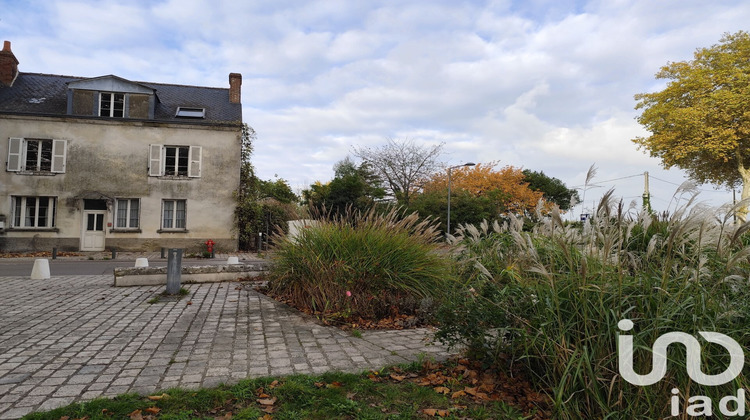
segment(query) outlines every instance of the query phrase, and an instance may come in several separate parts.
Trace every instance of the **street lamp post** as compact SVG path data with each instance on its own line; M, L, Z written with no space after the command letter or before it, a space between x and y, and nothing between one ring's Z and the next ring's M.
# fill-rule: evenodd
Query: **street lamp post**
M453 166L448 168L448 196L447 219L447 225L446 238L451 232L450 228L451 212L451 170L456 168L465 167L475 166L475 163L470 162L460 165Z

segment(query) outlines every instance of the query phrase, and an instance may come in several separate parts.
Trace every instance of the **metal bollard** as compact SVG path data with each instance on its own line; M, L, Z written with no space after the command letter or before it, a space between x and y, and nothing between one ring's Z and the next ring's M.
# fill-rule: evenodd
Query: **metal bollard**
M56 247L53 247L52 250L52 258L53 260L57 258L57 251L58 251Z
M116 250L115 248L111 248L111 259L114 260L116 259Z
M181 287L181 261L183 253L183 249L169 249L168 252L167 278L166 293L169 295L174 295L178 294Z

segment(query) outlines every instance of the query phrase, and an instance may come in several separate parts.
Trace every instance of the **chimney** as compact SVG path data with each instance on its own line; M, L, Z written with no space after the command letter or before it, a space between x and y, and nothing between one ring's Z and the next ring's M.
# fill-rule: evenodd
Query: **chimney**
M18 61L11 50L11 42L6 40L4 43L2 51L0 51L0 86L11 86L13 83L18 73Z
M229 86L230 84L229 93L229 97L230 103L241 103L241 93L242 75L239 73L229 73Z

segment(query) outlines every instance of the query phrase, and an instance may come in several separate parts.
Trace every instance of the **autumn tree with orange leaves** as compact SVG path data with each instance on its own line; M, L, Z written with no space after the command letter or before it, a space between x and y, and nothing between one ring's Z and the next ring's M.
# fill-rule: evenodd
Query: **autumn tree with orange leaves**
M497 204L499 212L506 212L521 213L533 211L543 196L543 192L531 190L522 169L511 166L504 166L498 170L494 169L496 162L491 162L487 164L478 164L472 167L460 167L451 171L451 189L456 192L463 190L474 196L480 197L489 195L493 192L502 192L494 195L500 198ZM446 170L433 175L423 188L425 192L447 191L448 174Z
M485 164L479 164L473 167L460 167L451 171L451 225L468 224L476 224L484 220L494 220L503 214L511 213L518 214L533 212L543 195L542 191L534 191L530 189L524 173L518 168L506 166L495 171L496 161ZM431 217L439 221L443 230L447 229L447 171L442 171L432 175L424 185L422 191L414 196L409 206L410 210L418 212L422 217Z

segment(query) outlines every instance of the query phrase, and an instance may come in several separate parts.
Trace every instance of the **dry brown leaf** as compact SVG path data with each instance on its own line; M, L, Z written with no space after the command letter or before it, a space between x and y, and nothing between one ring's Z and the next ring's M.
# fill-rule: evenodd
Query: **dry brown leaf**
M153 414L158 414L161 410L160 408L156 407L149 407L144 410L147 412Z
M476 396L478 391L476 387L465 387L464 390L467 394L474 396Z
M353 392L349 392L346 394L346 398L350 400L353 400L355 395L357 394Z
M160 395L147 396L148 399L153 401L165 399L169 398L169 395L164 393Z
M141 420L143 419L141 410L136 410L128 414L128 417L132 420Z
M260 410L266 413L271 414L275 412L275 408L272 406L263 406Z
M434 388L433 389L438 393L448 395L451 391L449 388L441 386L439 386Z
M449 412L448 410L442 409L423 409L422 412L427 415L429 416L436 417L434 416L444 417L448 416Z
M399 382L403 381L406 377L407 376L401 375L397 375L393 373L391 373L390 376L390 378L398 382Z
M58 420L70 420L70 417L68 416L63 416ZM6 258L5 256L4 258Z
M188 305L192 305L192 301L189 301L185 303Z
M466 392L461 390L453 393L452 396L453 399L459 398L467 395Z
M257 399L257 402L262 405L266 406L270 406L274 405L277 401L278 400L277 397L272 397L274 398L265 398Z
M325 386L326 384L322 382L315 382L314 385L316 388L321 388Z
M335 381L330 384L327 385L328 388L339 388L344 385L342 383L338 381Z
M271 420L274 418L269 414L266 414L262 417L258 419L260 420Z
M278 380L274 380L269 386L270 389L273 389L279 385L279 381Z

